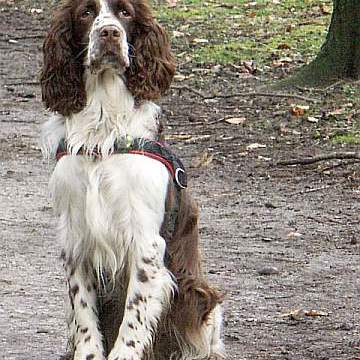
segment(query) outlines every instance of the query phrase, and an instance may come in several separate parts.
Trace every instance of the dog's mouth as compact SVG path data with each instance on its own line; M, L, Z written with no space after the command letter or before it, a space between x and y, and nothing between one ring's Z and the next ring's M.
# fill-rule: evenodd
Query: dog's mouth
M119 73L123 74L129 66L129 58L121 53L120 49L115 50L111 49L111 50L105 49L102 51L95 51L95 53L90 55L89 68L92 73L96 73L105 69L113 69Z

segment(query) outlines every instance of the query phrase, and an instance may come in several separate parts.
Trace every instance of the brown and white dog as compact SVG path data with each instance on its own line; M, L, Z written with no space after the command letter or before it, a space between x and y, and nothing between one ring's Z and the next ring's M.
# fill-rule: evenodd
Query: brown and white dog
M55 15L44 43L44 64L41 76L43 102L53 113L43 128L42 140L45 156L55 157L61 143L66 143L66 153L57 163L50 182L55 211L59 219L58 235L63 247L62 255L69 287L69 302L70 358L75 360L206 359L213 357L223 357L223 345L220 336L222 320L219 294L210 287L202 276L198 246L198 210L187 191L177 189L166 167L162 163L147 156L114 152L114 144L121 139L139 138L158 141L161 130L159 119L160 108L151 101L160 96L170 85L175 70L175 66L166 34L153 18L146 0L64 0ZM177 216L174 230L170 235L164 228L165 218L177 202Z

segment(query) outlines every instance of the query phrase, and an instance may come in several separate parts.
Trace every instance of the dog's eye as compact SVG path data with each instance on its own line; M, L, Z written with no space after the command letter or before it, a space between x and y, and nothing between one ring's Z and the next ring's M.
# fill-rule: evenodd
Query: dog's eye
M131 16L131 14L125 9L120 9L119 12L119 16L126 18L132 17Z
M93 9L88 8L86 9L81 13L81 17L82 19L86 19L90 17L94 17L95 13Z

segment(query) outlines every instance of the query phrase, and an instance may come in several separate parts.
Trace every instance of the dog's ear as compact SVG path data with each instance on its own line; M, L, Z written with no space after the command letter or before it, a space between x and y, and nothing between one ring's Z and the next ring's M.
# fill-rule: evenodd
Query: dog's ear
M126 71L127 85L131 93L138 99L151 100L159 98L170 86L176 67L174 58L171 53L169 40L163 28L154 20L146 3L144 1L143 4L139 5L138 14L131 41L131 51L130 68Z
M82 59L78 55L73 36L73 24L71 6L71 1L66 4L61 6L57 11L43 45L43 51L44 61L40 79L42 91L42 99L46 107L65 116L78 112L83 109L86 103L86 98L85 87L83 77L83 68Z

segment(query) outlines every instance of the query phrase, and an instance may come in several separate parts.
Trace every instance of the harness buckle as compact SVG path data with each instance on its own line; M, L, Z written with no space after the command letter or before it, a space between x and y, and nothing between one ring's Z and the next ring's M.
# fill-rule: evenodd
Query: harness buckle
M185 172L183 168L178 167L177 169L176 167L174 178L176 183L181 189L185 189L187 186L187 177Z

